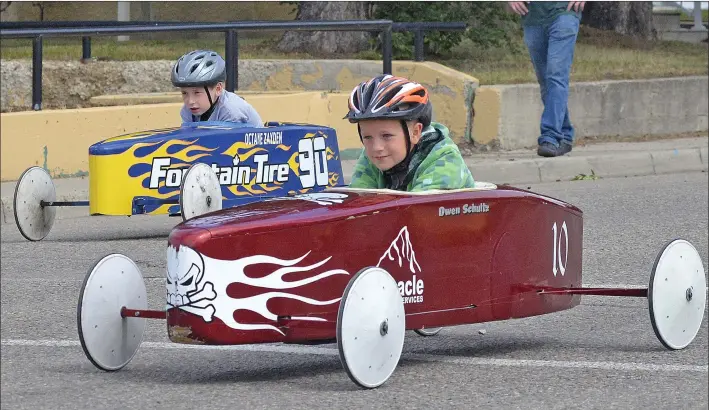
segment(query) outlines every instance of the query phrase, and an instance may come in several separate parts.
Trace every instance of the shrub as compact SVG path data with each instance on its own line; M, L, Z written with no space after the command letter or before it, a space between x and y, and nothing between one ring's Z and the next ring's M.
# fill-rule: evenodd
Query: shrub
M425 33L424 50L426 54L442 57L449 56L452 48L460 43L463 38L471 40L476 46L487 49L492 47L508 49L513 52L518 51L518 46L514 39L521 32L518 16L505 9L505 3L495 2L420 2L378 2L374 4L373 19L389 19L395 22L465 22L468 27L464 32L458 31L431 31ZM395 59L413 59L414 34L410 32L394 32L392 36L392 46Z

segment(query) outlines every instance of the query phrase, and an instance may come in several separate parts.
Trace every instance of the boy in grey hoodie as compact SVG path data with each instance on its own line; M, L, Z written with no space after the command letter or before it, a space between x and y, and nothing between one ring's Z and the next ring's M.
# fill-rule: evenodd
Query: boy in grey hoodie
M226 63L219 54L210 50L194 50L180 57L172 69L171 78L173 86L180 87L184 103L180 113L183 123L207 121L220 121L242 123L255 127L263 127L263 123L259 115L254 108L243 99L235 94L224 89L224 83L226 79Z

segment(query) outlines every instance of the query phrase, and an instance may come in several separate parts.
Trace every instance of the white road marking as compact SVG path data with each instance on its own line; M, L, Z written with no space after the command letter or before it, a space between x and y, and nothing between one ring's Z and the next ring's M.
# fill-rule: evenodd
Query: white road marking
M469 366L474 365L517 367L538 367L590 369L618 371L652 371L675 372L690 372L709 373L709 365L684 365L654 364L630 362L559 361L487 358L456 357L442 355L407 353L403 353L401 359L438 363L456 364ZM176 349L217 350L316 355L323 356L338 356L337 349L308 346L269 344L226 346L217 346L195 345L159 342L143 342L140 348L167 349ZM79 347L81 342L74 340L43 340L5 339L1 341L1 346L48 347Z
M700 372L705 373L709 372L709 366L693 365L683 365L653 364L630 362L602 362L580 361L561 361L539 360L504 359L465 358L424 354L414 354L409 356L403 355L404 357L415 360L466 365L482 365L501 366L524 367L576 368L606 370L627 371L683 371Z

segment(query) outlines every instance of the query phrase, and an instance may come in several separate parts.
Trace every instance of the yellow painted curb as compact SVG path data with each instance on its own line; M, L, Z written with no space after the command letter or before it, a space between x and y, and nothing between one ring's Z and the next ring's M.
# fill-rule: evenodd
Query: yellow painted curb
M0 177L3 181L16 180L26 168L35 165L46 167L54 177L84 175L88 170L88 149L91 144L121 134L145 130L147 125L152 129L162 128L180 125L179 110L181 104L149 104L137 106L103 107L83 109L52 110L6 113L0 114Z
M481 87L476 90L475 96L475 100L473 105L475 112L472 135L472 139L476 144L483 145L488 145L497 142L501 125L501 92L499 88L493 87Z
M126 106L100 107L81 109L36 111L0 114L0 177L3 181L16 180L23 171L30 166L36 165L46 167L54 177L85 175L88 170L88 149L91 145L104 139L128 133L179 126L181 122L179 114L182 103L169 103ZM301 92L288 94L256 95L249 97L249 101L260 114L264 122L273 121L307 123L334 127L337 131L340 150L361 148L357 128L344 119L340 109L335 110L331 107L346 107L347 94L329 94L318 92Z

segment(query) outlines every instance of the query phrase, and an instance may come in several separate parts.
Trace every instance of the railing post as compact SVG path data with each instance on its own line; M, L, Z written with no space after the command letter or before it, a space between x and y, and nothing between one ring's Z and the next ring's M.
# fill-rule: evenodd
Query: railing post
M389 26L382 31L383 65L383 74L392 74L392 28L393 27Z
M41 110L42 98L42 42L43 40L41 34L33 38L32 74L32 109L36 111Z
M91 58L91 38L87 36L83 36L82 39L82 61L90 60Z
M238 89L238 35L236 30L228 30L225 34L225 58L227 74L226 83L226 90L233 92Z
M695 1L694 4L693 17L694 15L694 24L692 28L692 30L701 31L707 31L707 29L704 25L702 19L701 1Z
M233 63L234 89L235 91L239 89L239 71L238 67L239 55L239 49L238 32L234 30L233 39L233 43L232 47L233 53Z
M424 61L424 33L422 28L417 28L414 32L415 37L414 46L415 61L419 62Z

